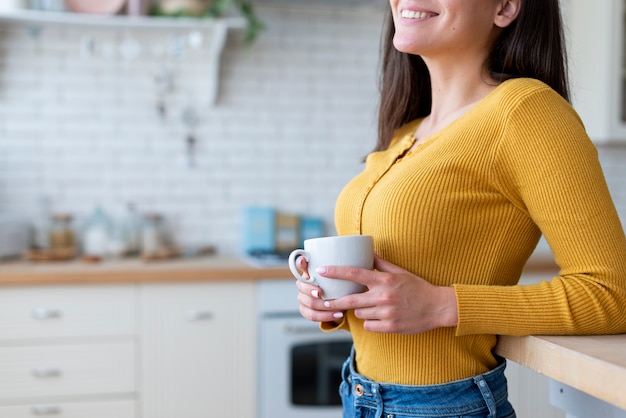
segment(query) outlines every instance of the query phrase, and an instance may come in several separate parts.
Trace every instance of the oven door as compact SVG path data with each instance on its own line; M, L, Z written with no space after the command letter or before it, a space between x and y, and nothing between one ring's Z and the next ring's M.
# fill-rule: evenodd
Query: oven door
M352 344L351 336L343 331L324 333L319 329L319 325L302 318L298 313L284 314L268 314L261 320L260 341L259 407L260 412L259 418L313 418L336 417L341 415L341 403L338 391L341 380L341 371L342 365L349 355Z

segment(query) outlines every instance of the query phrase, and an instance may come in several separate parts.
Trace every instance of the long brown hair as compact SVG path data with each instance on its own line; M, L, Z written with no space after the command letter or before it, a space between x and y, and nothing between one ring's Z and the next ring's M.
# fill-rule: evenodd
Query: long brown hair
M486 63L492 78L501 82L512 78L527 77L541 80L569 101L569 93L564 35L559 4L559 0L522 0L520 11L516 20L504 29L496 41ZM404 124L430 113L432 98L429 72L421 56L399 52L393 45L395 30L390 7L385 20L381 45L381 63L379 84L380 92L378 131L378 141L374 151L379 151L387 148L395 130Z

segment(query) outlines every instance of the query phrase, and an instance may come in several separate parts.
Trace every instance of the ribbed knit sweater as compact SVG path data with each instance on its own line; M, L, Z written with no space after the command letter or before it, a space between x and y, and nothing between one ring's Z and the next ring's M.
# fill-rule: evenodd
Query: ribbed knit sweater
M598 334L626 332L626 239L603 175L596 152L577 114L563 98L543 83L530 79L513 79L500 84L471 110L410 150L419 119L398 130L387 150L368 154L364 170L345 187L337 200L335 218L338 234L372 234L377 252L381 257L439 286L454 286L458 304L459 326L412 335L368 332L350 310L339 327L352 332L358 372L376 381L415 385L443 383L483 373L498 365L492 351L499 335L560 334ZM561 270L553 280L525 286L517 284L523 268L543 233Z

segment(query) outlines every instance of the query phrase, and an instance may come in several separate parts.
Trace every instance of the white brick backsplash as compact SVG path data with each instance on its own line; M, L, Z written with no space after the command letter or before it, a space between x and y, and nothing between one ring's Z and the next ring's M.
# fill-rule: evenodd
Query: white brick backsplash
M0 28L0 214L34 214L39 195L50 195L54 210L74 212L77 226L100 203L112 216L120 213L127 202L134 202L141 212L160 211L167 218L177 241L183 245L217 245L223 254L239 252L239 213L244 204L271 205L282 211L323 217L333 234L333 205L343 185L362 169L362 158L374 145L376 133L378 46L383 13L377 8L352 9L292 6L259 6L258 11L268 28L250 49L242 46L242 31L231 31L219 70L219 96L216 105L210 104L210 33L201 30L204 46L196 49L188 43L189 29L110 28L47 24L34 31L31 25L3 24ZM600 149L609 184L621 214L626 213L626 148ZM188 167L185 138L188 132L181 115L189 106L197 112L195 166ZM156 110L160 99L166 106L163 118ZM126 55L139 44L138 56ZM170 75L172 84L163 83Z

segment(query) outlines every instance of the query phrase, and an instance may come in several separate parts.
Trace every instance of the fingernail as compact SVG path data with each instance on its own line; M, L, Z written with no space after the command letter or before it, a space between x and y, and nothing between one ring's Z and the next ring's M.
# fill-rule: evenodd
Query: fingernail
M315 289L311 291L312 296L316 298L319 298L319 291L316 289Z
M324 304L324 306L328 308L329 306L330 308L330 303L329 301L325 301Z
M327 270L326 267L322 266L315 268L315 271L320 274L325 274Z
M333 317L336 318L342 318L344 316L342 312L337 312L333 314Z

